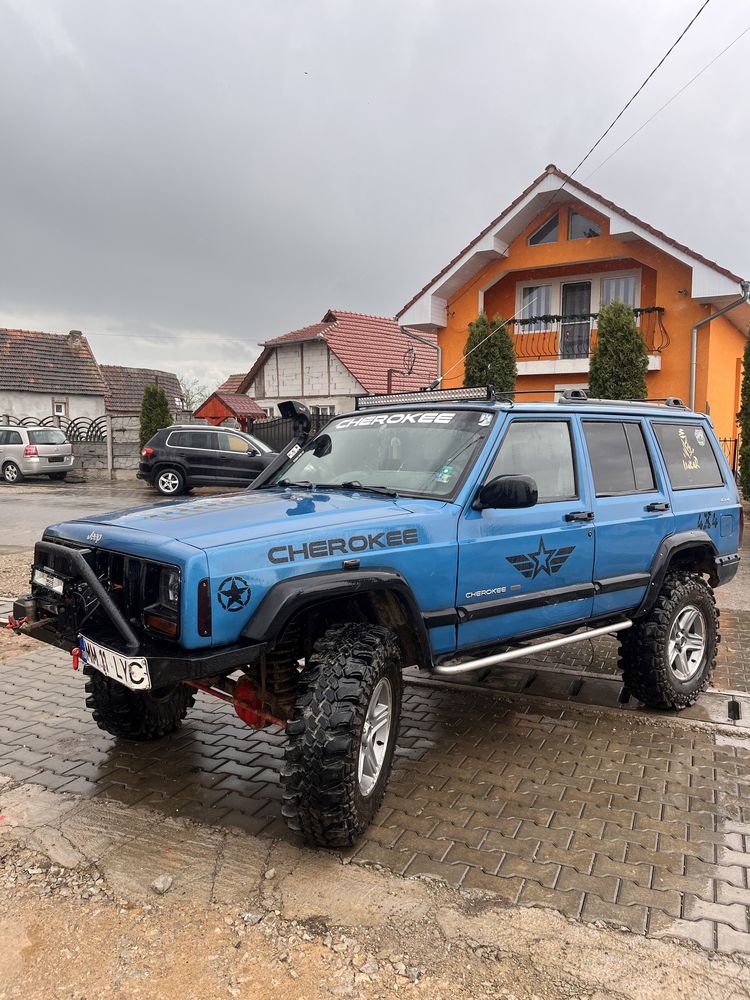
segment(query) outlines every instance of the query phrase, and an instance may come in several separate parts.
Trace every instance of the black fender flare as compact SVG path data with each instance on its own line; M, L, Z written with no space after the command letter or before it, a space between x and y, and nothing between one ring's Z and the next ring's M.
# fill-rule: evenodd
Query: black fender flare
M341 570L325 571L292 577L278 582L266 593L252 617L241 633L241 637L252 642L274 643L288 624L298 613L321 603L338 598L353 598L372 593L390 592L399 599L405 610L420 652L423 666L429 667L432 662L431 646L425 621L410 586L401 574L390 568L373 568L365 570Z
M666 536L662 541L657 551L651 566L651 578L645 594L640 605L634 614L634 618L646 614L653 606L661 589L663 582L675 557L680 553L693 549L709 553L713 573L713 568L717 555L717 550L714 542L705 530L693 529Z

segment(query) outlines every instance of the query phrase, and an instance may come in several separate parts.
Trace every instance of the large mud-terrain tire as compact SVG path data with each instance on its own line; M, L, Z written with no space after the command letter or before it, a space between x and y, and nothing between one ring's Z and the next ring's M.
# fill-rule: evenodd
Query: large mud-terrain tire
M309 841L326 847L345 847L353 844L373 819L381 804L390 775L398 732L402 690L401 657L397 639L392 632L380 626L353 623L332 627L317 641L301 678L301 688L293 715L287 725L288 744L283 779L285 790L282 811L289 827Z
M636 621L633 627L620 635L620 663L625 687L641 702L650 708L679 710L693 705L708 685L716 660L717 645L720 639L718 613L712 588L701 575L677 570L666 577L654 606L647 616Z
M85 688L87 696L86 702L98 727L115 736L136 741L148 741L160 739L176 730L194 702L194 691L186 685L178 684L162 691L134 692L89 666L84 666L84 673L88 676Z

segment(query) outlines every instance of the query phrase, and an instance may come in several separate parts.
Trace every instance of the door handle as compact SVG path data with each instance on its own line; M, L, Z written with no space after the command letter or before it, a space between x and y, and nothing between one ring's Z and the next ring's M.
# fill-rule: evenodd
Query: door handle
M667 502L653 502L648 504L645 508L647 512L664 512L670 510L670 504Z
M574 511L566 514L564 518L566 522L589 522L594 520L594 511Z

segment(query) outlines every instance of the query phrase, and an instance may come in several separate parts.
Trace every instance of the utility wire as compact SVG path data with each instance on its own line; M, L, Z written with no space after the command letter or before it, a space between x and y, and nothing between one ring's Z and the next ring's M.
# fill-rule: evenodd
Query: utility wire
M722 56L727 52L750 31L750 24L740 34L716 55L697 73L678 90L617 147L586 176L586 181L610 160L678 97Z
M545 208L549 205L589 158L595 150L610 132L626 111L632 104L655 74L682 40L711 0L704 0L701 6L665 53L605 130L594 143L570 173L566 175L560 187L553 192Z

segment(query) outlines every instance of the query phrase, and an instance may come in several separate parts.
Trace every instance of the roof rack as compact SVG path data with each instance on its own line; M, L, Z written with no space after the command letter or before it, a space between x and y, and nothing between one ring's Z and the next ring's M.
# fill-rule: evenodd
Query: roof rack
M660 405L673 408L689 409L681 398L675 396L663 397L650 397L643 399L606 399L589 397L586 391L581 389L563 390L559 403L573 403L586 402L594 404L624 405L631 406L641 406L646 403Z
M359 410L377 406L404 403L424 403L454 401L490 401L495 399L495 393L492 386L462 388L439 390L432 390L426 389L410 392L364 395L355 397L355 409Z

